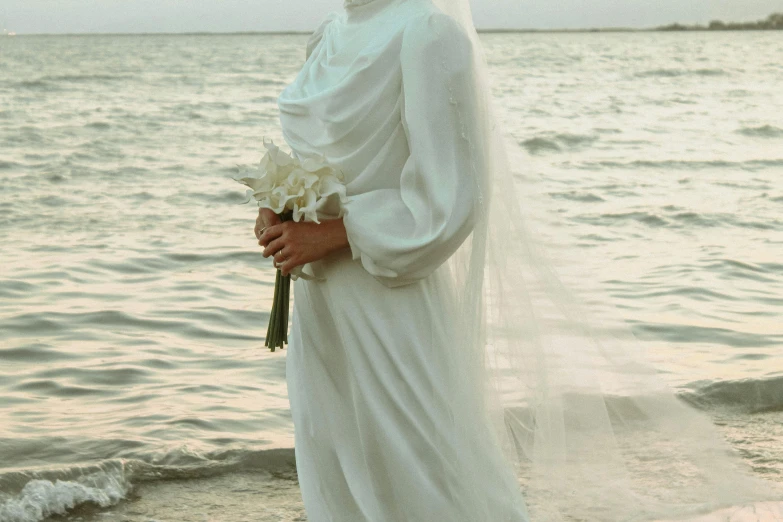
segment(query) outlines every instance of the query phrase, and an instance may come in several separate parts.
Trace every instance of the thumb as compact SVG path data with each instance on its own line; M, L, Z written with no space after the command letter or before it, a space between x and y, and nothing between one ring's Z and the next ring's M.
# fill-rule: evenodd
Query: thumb
M261 215L261 219L265 227L269 227L280 223L281 221L278 215L270 209L264 208L260 210Z

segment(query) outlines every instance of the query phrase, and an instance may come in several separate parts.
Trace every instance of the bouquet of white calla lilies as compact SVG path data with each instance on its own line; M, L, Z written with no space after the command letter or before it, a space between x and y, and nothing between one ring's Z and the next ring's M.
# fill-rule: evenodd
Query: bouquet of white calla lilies
M293 221L301 221L303 216L305 221L320 223L317 211L332 197L336 197L340 205L347 200L343 173L326 162L325 157L315 158L309 157L300 161L295 157L282 151L272 142L267 143L264 139L264 146L267 150L255 170L260 176L235 179L249 187L247 194L258 201L260 207L268 208L281 215L286 210L293 212ZM245 172L252 169L244 169Z
M259 177L232 178L247 186L248 203L251 199L257 200L259 208L269 208L279 216L282 221L311 221L320 224L319 215L340 218L343 213L343 204L348 200L343 173L328 163L324 157L310 157L300 160L292 154L285 153L271 141L268 144L264 138L263 143L266 150L256 169L238 166L243 173L257 173ZM276 279L273 305L265 343L272 351L288 342L288 324L290 293L290 275L283 276L278 268Z

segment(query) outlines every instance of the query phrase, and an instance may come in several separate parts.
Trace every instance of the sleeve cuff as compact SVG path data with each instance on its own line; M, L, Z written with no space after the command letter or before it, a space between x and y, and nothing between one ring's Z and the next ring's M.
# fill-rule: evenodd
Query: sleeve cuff
M350 223L351 221L348 217L350 213L350 207L348 202L343 205L342 214L344 227L346 232L346 236L353 260L359 260L361 256L361 253L354 237L353 236L353 229Z
M343 224L346 232L346 236L351 252L351 256L354 261L360 261L364 269L384 285L392 287L406 284L398 280L398 273L390 269L377 265L375 261L361 250L357 242L352 224L352 218L349 217L350 213L349 204L343 205Z

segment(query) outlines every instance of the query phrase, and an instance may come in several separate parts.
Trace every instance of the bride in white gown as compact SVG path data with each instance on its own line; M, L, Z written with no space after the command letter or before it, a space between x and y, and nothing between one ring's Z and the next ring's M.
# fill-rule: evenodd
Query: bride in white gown
M278 98L283 135L296 156L323 155L345 173L349 198L340 217L315 223L280 223L270 211L261 211L256 229L265 256L274 256L276 266L294 275L294 307L287 361L287 381L294 424L297 471L308 519L314 522L408 522L423 521L486 522L650 520L711 512L717 508L783 497L771 484L751 476L701 413L679 402L628 344L599 342L533 245L520 210L499 126L494 118L486 66L466 0L345 0L345 11L330 13L308 40L304 67ZM756 504L754 521L773 514Z

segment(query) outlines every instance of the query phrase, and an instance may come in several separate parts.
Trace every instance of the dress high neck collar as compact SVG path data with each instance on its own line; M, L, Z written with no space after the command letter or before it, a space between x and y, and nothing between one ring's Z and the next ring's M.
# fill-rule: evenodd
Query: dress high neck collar
M387 9L392 5L407 1L408 0L344 0L345 16L346 23L351 24L363 23L374 18Z
M344 4L343 4L346 9L361 6L372 2L376 0L344 0Z

